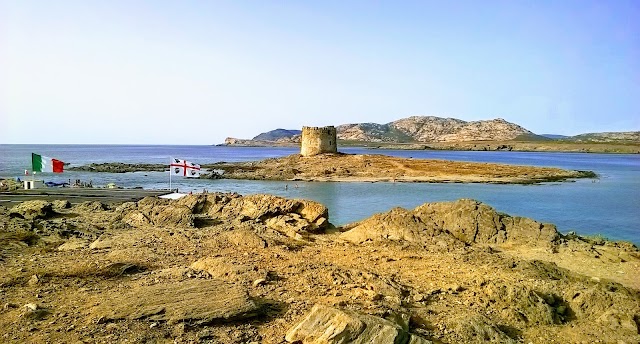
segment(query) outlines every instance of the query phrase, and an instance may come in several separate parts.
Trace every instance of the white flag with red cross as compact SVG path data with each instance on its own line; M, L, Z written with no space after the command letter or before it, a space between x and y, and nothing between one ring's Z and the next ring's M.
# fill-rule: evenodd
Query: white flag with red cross
M172 157L170 165L170 174L175 176L192 177L200 177L200 165L184 160L173 158Z

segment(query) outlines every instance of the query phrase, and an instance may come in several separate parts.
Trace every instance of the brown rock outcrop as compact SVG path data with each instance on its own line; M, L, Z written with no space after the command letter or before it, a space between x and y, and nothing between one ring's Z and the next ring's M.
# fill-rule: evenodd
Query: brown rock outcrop
M9 214L12 217L17 217L29 220L38 219L45 219L50 217L55 214L51 203L46 201L38 200L29 201L23 202L17 205L10 209Z
M480 315L472 315L466 314L461 317L461 319L455 323L455 333L460 343L487 343L516 344L517 342L508 336L496 326L487 317Z
M247 281L252 281L266 276L266 274L250 264L245 264L237 262L229 262L223 257L206 257L191 264L190 268L197 271L204 271L214 278L219 280L223 280L228 282Z
M252 317L259 313L260 306L248 296L246 290L224 282L213 280L194 279L181 282L138 287L126 292L113 292L108 295L104 295L98 307L92 311L93 315L102 321L124 319L145 319L167 321L171 323L188 322L195 324L207 324L215 322L238 320Z
M554 225L541 223L527 218L515 217L496 212L492 207L477 201L468 199L463 199L452 202L426 203L411 211L400 208L395 208L386 213L377 214L357 223L345 226L349 230L341 235L342 239L356 243L361 243L368 240L389 240L425 243L435 237L448 236L466 244L478 243L499 244L508 242L517 243L525 243L537 245L550 243L560 237Z
M242 196L235 194L212 193L210 194L189 195L177 200L170 200L148 197L136 203L127 203L117 208L115 221L133 227L148 225L170 226L191 228L196 227L198 221L222 220L227 221L255 221L263 224L270 228L292 237L297 237L307 235L305 233L317 232L326 229L329 225L327 208L321 204L313 201L288 199L271 195L258 195Z
M137 215L133 218L131 213L127 219L131 223L136 222L145 223L145 218L148 219L151 224L165 226L169 225L181 227L194 227L194 216L192 210L186 206L170 200L160 199L151 197L147 197L137 202L137 211L145 217Z
M288 342L337 344L341 343L364 344L385 344L402 343L425 344L432 342L415 335L409 334L403 326L392 321L369 315L338 309L316 304L302 320L288 331L285 338Z

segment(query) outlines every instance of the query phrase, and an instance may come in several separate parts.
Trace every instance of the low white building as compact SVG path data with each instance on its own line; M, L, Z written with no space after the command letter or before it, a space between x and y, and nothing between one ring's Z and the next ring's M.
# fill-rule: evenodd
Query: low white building
M44 183L44 181L42 180L23 180L23 186L25 190L43 188L47 187Z

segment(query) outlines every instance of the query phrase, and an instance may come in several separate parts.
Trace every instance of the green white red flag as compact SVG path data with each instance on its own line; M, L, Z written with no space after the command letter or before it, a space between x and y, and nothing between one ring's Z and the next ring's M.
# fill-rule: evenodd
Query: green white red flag
M37 172L47 172L62 173L64 164L62 161L48 157L33 153L32 154L32 171Z

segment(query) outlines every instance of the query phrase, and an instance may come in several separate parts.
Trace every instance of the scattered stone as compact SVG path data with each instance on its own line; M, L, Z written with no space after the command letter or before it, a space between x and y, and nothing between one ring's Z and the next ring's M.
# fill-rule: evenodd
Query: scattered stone
M259 278L259 279L254 280L252 284L255 287L261 286L266 284L267 280L263 278Z
M412 298L414 302L422 302L426 301L426 296L420 293L416 293L412 295Z
M71 238L56 249L59 251L73 251L83 249L90 245L89 244L87 240L76 238Z
M89 245L90 250L95 250L111 248L113 244L113 241L106 237L100 237Z
M203 340L205 340L213 338L214 336L210 330L208 329L204 329L200 331L197 334L198 339Z
M456 323L454 331L459 342L464 343L485 343L489 342L494 343L514 344L518 343L503 332L487 318L481 315L466 315Z
M42 320L46 318L50 313L48 309L41 308L36 304L34 303L24 304L25 311L22 315L23 318L33 320Z
M8 310L13 308L17 308L18 306L17 304L11 303L5 303L5 305L3 307L4 310Z
M347 343L369 344L396 343L422 343L426 344L431 342L409 333L401 326L394 322L374 316L329 307L316 304L302 320L288 330L285 339L291 343L299 342L304 343L326 343L330 344Z
M117 262L119 263L113 263L109 264L101 269L100 270L100 275L107 277L115 277L127 274L132 274L140 272L145 270L145 268L135 264L125 263Z
M596 322L607 326L612 330L618 330L622 328L632 333L638 333L639 330L638 325L635 321L634 316L630 314L626 314L622 313L615 309L609 309L598 318Z
M52 217L55 213L50 202L45 201L41 200L32 200L23 202L13 207L9 212L9 217L17 217L29 220L38 219L46 219Z
M130 226L135 227L142 227L142 226L150 224L151 222L144 214L138 211L132 211L125 215L123 219L122 218L122 222Z
M39 279L37 275L32 275L28 281L27 284L30 286L34 286L38 284L39 283Z
M387 316L386 315L386 319L391 321L399 325L403 330L408 332L409 331L409 327L410 315L406 313L390 312L392 313Z
M266 273L259 271L251 265L247 264L239 264L227 261L224 257L206 257L191 264L190 268L197 271L204 271L210 275L211 277L231 282L234 282L239 280L251 282L265 277Z
M115 291L109 294L99 296L102 301L92 312L95 317L103 321L125 319L148 319L154 321L167 321L171 323L187 322L198 325L220 322L241 320L255 316L260 312L261 307L249 297L247 291L237 286L220 281L212 280L191 279L185 281L168 284L160 284L138 287L126 292Z
M34 303L24 304L24 308L29 311L34 311L38 309L38 305Z
M106 210L108 209L107 205L104 204L98 201L85 201L74 206L73 209L75 211L87 213L92 213Z
M187 325L183 322L181 322L174 326L171 332L171 333L174 337L178 337L183 335L186 333L187 329Z
M67 209L71 207L71 205L69 201L67 200L54 200L51 202L54 210L58 210Z
M267 247L266 241L252 231L247 229L237 229L224 234L228 241L237 246L244 246L261 249Z

